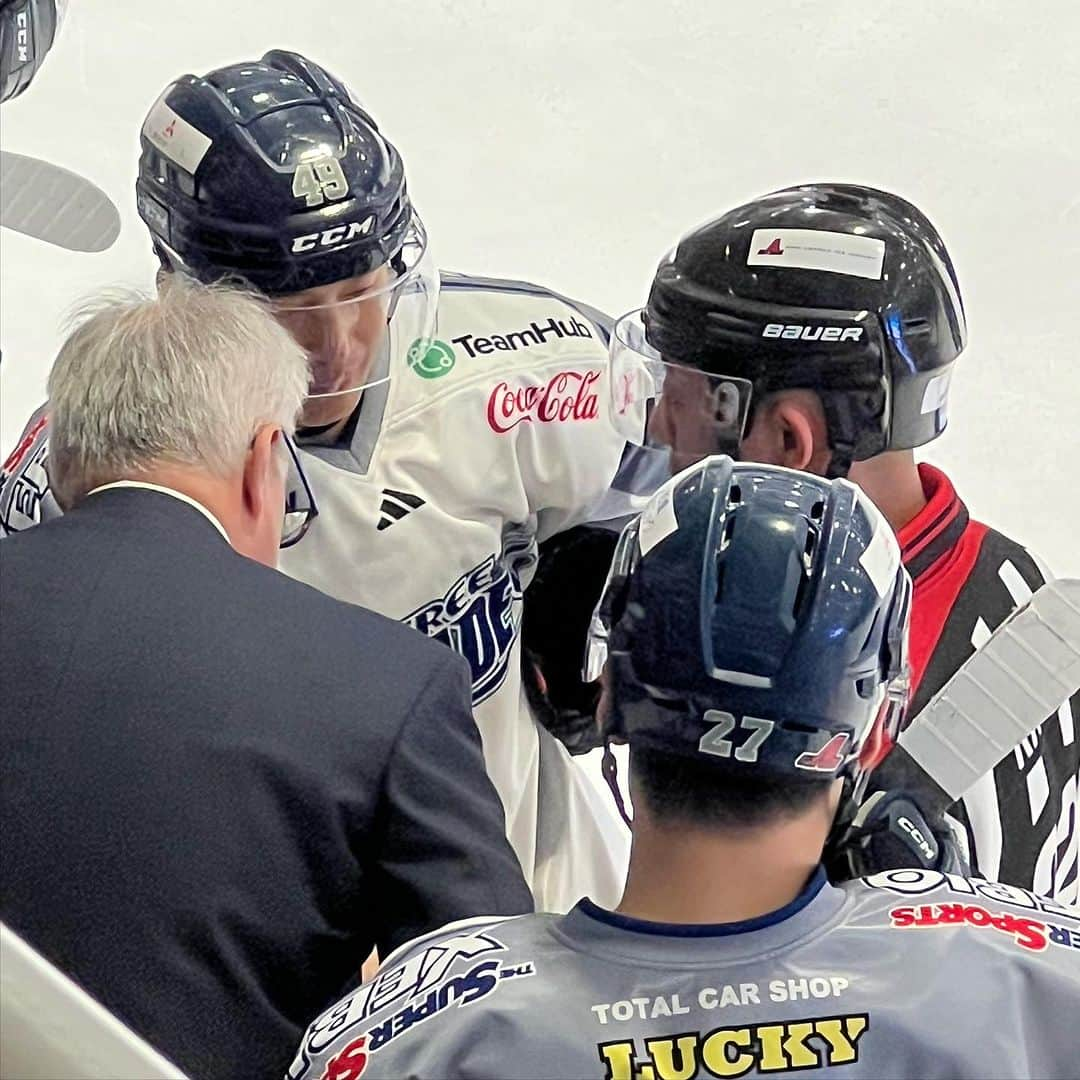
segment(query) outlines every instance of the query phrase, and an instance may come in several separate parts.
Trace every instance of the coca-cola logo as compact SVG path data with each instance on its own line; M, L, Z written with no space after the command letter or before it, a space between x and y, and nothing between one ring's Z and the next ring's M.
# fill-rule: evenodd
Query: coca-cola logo
M492 390L487 403L487 419L492 431L504 433L524 422L534 421L544 423L594 420L599 415L598 396L593 388L601 376L599 372L564 371L553 376L546 385L520 386L512 389L506 381L499 382Z

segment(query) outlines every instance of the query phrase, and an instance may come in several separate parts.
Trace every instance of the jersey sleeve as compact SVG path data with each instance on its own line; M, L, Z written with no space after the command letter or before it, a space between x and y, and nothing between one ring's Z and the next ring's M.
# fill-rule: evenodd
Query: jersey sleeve
M573 526L592 521L616 480L627 444L611 423L608 367L605 341L596 327L591 338L579 337L577 347L549 357L536 366L519 370L496 382L487 395L486 424L497 440L513 440L517 465L531 512L535 515L538 543Z
M962 1073L946 1067L940 1075L1059 1077L1076 1075L1077 1053L1076 1015L1080 1015L1080 910L1013 885L927 870L901 869L885 871L845 887L854 902L846 917L844 931L875 940L869 955L902 955L904 970L886 981L889 999L884 1008L898 1010L878 1024L879 1031L892 1025L900 1043L920 1053L928 1031L971 1070ZM934 1019L948 1014L958 1000L976 1022L951 1029L933 1026ZM925 1075L913 1062L911 1075Z
M318 1080L323 1077L438 1077L469 1075L465 1060L476 1033L471 1020L477 1010L466 1007L482 1003L509 981L532 973L533 964L509 963L502 929L509 921L480 917L458 921L408 943L389 956L372 979L349 994L310 1023L287 1075L289 1080Z
M974 864L983 876L1016 884L1073 904L1079 900L1080 833L1077 818L1078 779L1080 775L1080 692L1067 701L964 796L957 813L967 822ZM971 577L958 599L949 621L970 630L964 653L953 661L957 668L1017 606L1023 605L1044 582L1042 568L1026 549L991 529L984 540ZM943 646L944 659L951 659Z
M49 442L47 405L43 405L31 416L18 442L0 470L0 536L27 529L43 521L60 516L62 512L52 493L46 468Z
M598 399L597 414L590 422L577 425L562 425L552 430L533 429L523 435L520 459L530 498L537 520L537 540L541 542L571 527L593 520L595 508L608 500L624 447L624 440L611 428L606 415L606 372L600 370L595 385Z

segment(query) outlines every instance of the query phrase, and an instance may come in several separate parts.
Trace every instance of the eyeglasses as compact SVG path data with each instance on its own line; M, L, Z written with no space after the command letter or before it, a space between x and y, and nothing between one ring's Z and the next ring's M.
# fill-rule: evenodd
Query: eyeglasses
M284 444L289 454L289 459L286 477L286 487L285 504L279 548L288 548L301 540L318 514L318 507L305 473L301 465L296 448L292 440L282 432Z

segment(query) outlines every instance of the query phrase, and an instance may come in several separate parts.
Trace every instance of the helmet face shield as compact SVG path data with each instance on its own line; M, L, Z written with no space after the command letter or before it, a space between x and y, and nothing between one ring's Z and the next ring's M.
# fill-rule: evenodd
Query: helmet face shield
M621 604L620 598L628 577L637 561L639 528L639 519L635 518L624 529L616 546L602 593L592 616L588 632L582 672L583 682L592 683L599 679L608 658L610 634L618 614L616 610Z
M391 377L378 363L385 350L390 327L397 342L430 341L434 329L439 281L422 224L414 217L401 250L389 262L364 275L272 300L272 309L277 319L310 354L311 380L304 420L310 424L309 414L324 400L328 408L347 414L363 389L386 381Z
M643 308L623 316L615 326L610 344L610 413L613 426L628 442L670 454L672 474L705 457L719 453L735 457L744 434L752 395L752 382L742 378L708 373L687 365L668 362L646 341Z

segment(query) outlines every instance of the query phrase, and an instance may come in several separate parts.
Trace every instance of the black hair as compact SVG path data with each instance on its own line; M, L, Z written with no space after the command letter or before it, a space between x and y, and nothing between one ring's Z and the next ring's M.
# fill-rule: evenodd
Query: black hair
M798 816L826 797L832 785L832 779L806 779L773 777L756 773L740 776L711 762L640 746L631 746L630 769L637 799L645 799L650 818L667 825L682 824L715 828L743 828L764 825Z

